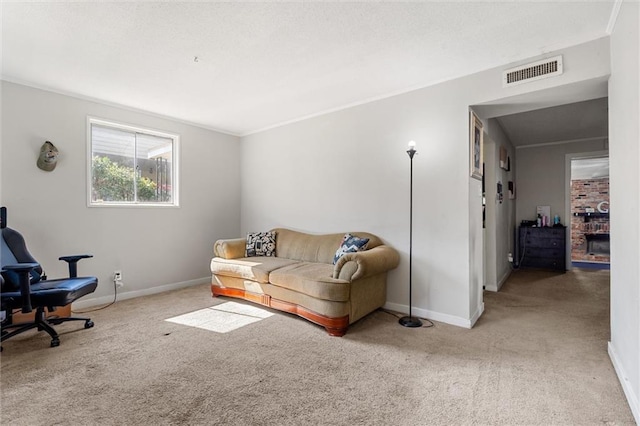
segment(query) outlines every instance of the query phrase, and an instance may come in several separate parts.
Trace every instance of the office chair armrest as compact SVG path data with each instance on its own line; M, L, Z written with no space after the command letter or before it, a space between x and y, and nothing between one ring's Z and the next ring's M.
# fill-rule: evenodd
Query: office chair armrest
M68 263L69 271L69 278L73 278L77 277L77 262L82 259L88 258L92 258L94 255L85 254L80 255L75 255L65 256L59 257L59 259Z
M22 302L22 313L28 313L32 312L32 309L30 297L30 283L29 272L40 265L37 263L22 263L18 264L4 265L1 269L15 272L19 278L19 283Z

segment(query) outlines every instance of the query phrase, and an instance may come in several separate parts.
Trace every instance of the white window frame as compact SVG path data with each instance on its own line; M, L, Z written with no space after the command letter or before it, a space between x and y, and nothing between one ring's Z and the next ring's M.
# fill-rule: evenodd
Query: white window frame
M89 116L87 118L87 190L87 203L88 207L145 207L174 208L179 207L180 143L180 135L171 133L113 121ZM138 201L126 202L96 202L92 201L92 184L93 180L92 171L93 154L92 137L92 124L114 128L122 130L147 134L149 135L173 139L172 156L171 183L171 202L165 202L161 203L157 202Z

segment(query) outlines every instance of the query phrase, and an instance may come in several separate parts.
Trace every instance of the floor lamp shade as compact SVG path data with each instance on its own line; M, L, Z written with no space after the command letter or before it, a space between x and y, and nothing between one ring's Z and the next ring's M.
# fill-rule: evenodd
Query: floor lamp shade
M421 327L422 323L420 319L412 316L412 227L413 205L413 159L416 152L417 152L415 148L416 145L414 141L409 141L407 153L410 159L410 202L409 227L410 231L409 246L409 315L399 319L399 323L403 326L408 327Z

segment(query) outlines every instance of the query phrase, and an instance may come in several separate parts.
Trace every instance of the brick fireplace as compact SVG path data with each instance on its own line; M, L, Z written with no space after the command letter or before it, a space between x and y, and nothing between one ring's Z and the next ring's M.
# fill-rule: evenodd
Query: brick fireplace
M610 262L609 243L609 177L594 179L571 180L571 261L596 262Z

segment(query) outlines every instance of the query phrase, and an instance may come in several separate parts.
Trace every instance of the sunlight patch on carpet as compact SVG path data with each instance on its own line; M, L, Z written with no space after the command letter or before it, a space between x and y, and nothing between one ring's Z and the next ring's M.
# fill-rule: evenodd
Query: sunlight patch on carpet
M260 321L273 315L274 314L258 307L232 302L227 302L164 320L166 321L199 328L220 333L226 333L247 325Z

